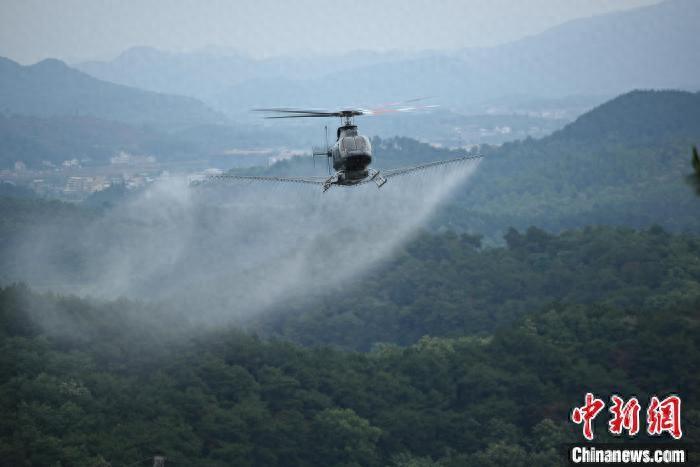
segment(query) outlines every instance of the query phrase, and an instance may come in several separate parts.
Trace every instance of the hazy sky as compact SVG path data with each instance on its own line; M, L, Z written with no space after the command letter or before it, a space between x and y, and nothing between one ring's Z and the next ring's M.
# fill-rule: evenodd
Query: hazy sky
M656 3L660 0L334 0L121 0L0 0L0 54L23 63L31 63L49 57L73 61L95 58L110 59L129 47L144 45L170 50L188 50L212 45L232 47L257 57L289 54L342 52L357 49L392 50L454 49L460 47L497 44L542 31L567 20Z

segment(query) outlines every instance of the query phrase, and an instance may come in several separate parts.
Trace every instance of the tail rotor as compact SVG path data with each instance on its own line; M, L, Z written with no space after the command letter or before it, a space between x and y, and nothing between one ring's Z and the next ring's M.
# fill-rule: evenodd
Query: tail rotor
M329 145L328 144L328 130L326 125L325 128L325 147L314 147L312 150L312 155L314 167L315 169L315 156L325 156L327 160L328 171L329 175L331 174L330 161L331 154Z

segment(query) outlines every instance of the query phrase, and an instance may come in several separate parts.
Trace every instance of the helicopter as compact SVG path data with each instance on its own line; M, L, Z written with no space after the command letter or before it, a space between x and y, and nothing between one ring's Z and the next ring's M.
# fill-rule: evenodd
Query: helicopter
M317 118L340 117L341 123L336 132L336 142L332 145L328 145L328 134L326 126L326 143L324 148L313 148L312 155L314 159L319 156L326 157L329 170L329 177L248 176L225 174L208 176L204 183L220 180L234 180L300 183L318 185L325 192L333 186L350 187L374 182L379 189L391 178L439 166L475 161L483 157L479 155L467 155L453 159L437 161L419 165L379 171L371 167L372 159L372 148L369 138L359 134L358 127L354 123L354 117L365 115L377 115L393 112L409 112L415 110L431 108L437 106L427 106L419 107L404 105L418 99L402 103L388 104L378 109L369 109L355 108L336 110L284 108L261 108L252 110L258 112L274 113L275 115L264 117L270 119L295 118Z

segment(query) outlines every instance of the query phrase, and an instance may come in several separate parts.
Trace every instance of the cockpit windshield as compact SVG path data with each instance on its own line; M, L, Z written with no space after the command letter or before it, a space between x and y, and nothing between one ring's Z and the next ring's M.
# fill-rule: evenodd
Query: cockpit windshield
M371 152L371 146L368 138L364 136L347 136L342 138L341 145L343 152L356 151L368 154Z
M371 151L371 146L368 138L364 136L357 136L356 135L355 140L356 149L368 153Z

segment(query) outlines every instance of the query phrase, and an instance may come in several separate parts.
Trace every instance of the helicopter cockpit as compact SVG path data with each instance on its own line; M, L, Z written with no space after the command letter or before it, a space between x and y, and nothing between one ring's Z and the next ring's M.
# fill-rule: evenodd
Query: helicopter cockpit
M359 155L371 155L371 145L368 138L364 136L359 135L355 136L344 136L339 143L341 152L344 156Z
M364 170L370 164L372 159L371 152L371 144L367 137L360 135L355 131L355 135L346 135L342 136L338 143L341 159L345 166L346 170L353 171Z

